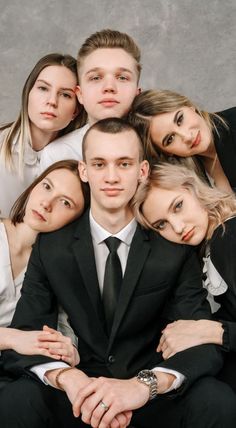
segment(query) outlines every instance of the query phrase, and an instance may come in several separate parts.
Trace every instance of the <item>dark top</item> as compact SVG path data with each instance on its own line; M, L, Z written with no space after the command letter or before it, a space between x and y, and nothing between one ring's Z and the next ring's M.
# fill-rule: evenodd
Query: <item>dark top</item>
M217 270L228 286L227 292L213 298L221 305L220 309L214 314L216 319L224 320L223 324L225 329L224 340L224 345L228 351L229 350L236 352L236 216L224 223L225 231L221 225L215 231L209 243L210 247L210 254L211 260Z
M69 317L71 325L78 337L80 359L79 367L91 376L104 376L120 378L128 378L134 376L139 370L159 366L174 369L186 376L186 380L177 395L185 390L199 377L216 374L222 365L222 357L220 348L213 345L203 345L180 352L163 362L162 354L155 351L163 328L167 322L179 319L211 319L210 310L205 298L207 292L202 288L201 277L201 270L194 250L187 246L170 243L157 234L143 230L138 226L132 241L110 336L108 337L105 330L103 309L97 276L92 239L90 232L88 213L79 219L58 231L40 235L34 246L28 266L22 290L22 295L18 303L11 327L33 330L41 329L44 324L56 328L58 303L62 305ZM28 373L32 375L28 370L30 366L53 360L42 356L24 356L11 351L3 351L5 368L17 374Z
M231 108L217 113L227 123L228 127L226 127L216 119L213 119L217 129L218 130L213 132L215 145L219 160L225 174L233 190L236 191L236 107Z

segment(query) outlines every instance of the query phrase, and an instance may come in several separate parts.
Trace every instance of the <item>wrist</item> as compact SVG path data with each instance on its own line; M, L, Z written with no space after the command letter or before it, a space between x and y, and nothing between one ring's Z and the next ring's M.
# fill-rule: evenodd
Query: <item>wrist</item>
M157 378L158 386L158 394L163 394L170 389L173 383L176 379L176 376L170 373L154 370L155 374Z
M4 341L2 345L2 350L11 349L13 349L14 351L15 342L17 338L20 334L21 333L20 330L15 329L11 328L5 328L6 332L3 336L4 337Z
M212 344L222 345L223 341L223 331L224 333L223 327L221 322L210 320L200 320L196 322L198 322L200 326L201 331L203 332L202 336L202 340L203 344L214 343Z
M136 377L137 381L146 387L146 392L148 389L148 399L151 400L156 397L156 396L158 393L158 383L157 379L156 374L154 371L145 369L147 370L142 370L138 373Z

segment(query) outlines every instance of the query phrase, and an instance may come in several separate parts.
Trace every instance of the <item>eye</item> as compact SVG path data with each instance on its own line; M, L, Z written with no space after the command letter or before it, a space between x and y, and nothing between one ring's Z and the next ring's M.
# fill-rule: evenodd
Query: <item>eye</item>
M174 141L175 135L176 134L172 134L168 136L165 141L164 146L165 147L169 145Z
M73 95L71 93L65 92L59 92L59 95L67 99L72 99Z
M48 87L46 86L41 85L37 87L39 90L44 91L48 91Z
M167 222L166 220L161 220L159 221L155 224L153 226L157 231L161 231L165 229Z
M93 166L97 169L101 169L104 165L104 163L99 161L98 161L94 163L93 162Z
M89 79L91 81L98 81L102 78L101 77L100 75L93 75L95 76L90 76Z
M178 211L182 208L183 204L183 200L179 201L174 207L174 211Z
M184 115L185 114L181 113L180 114L178 117L176 122L179 127L181 125L183 121Z
M128 81L128 79L129 81L128 76L124 75L117 75L117 79L121 81Z
M44 181L43 180L42 185L44 188L44 189L48 190L52 189L51 188L50 184L46 181Z
M127 161L124 161L120 163L120 166L125 169L126 168L128 168L131 164L131 163Z
M67 208L71 208L71 204L68 200L64 199L61 199L61 203Z

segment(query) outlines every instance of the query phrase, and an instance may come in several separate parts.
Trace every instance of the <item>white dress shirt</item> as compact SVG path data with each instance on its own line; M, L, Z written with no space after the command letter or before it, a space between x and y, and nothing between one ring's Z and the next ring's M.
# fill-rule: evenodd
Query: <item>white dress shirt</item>
M104 240L111 236L115 237L121 240L121 243L118 248L117 253L120 259L123 275L125 271L130 247L137 226L137 222L134 218L120 231L113 235L96 222L92 215L90 210L90 227L93 244L99 285L102 294L106 260L109 253L109 250ZM45 371L68 366L64 363L52 362L54 363L49 363L32 367L31 369L45 384L49 383L45 376ZM186 377L180 373L174 370L158 367L152 369L155 370L172 374L176 377L171 386L166 392L179 388Z

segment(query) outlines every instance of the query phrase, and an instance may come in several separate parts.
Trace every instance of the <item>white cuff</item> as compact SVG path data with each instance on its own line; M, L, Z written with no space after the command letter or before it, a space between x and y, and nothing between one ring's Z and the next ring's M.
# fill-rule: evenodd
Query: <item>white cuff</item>
M170 369L168 369L160 367L156 367L151 370L156 371L157 371L171 374L175 376L176 378L173 382L171 386L164 392L166 393L179 388L185 380L185 376L182 374L174 370Z
M52 363L47 363L39 365L32 366L29 370L36 374L43 383L47 385L53 386L48 380L45 375L46 372L50 370L62 368L66 367L70 367L70 366L63 362L50 362Z

